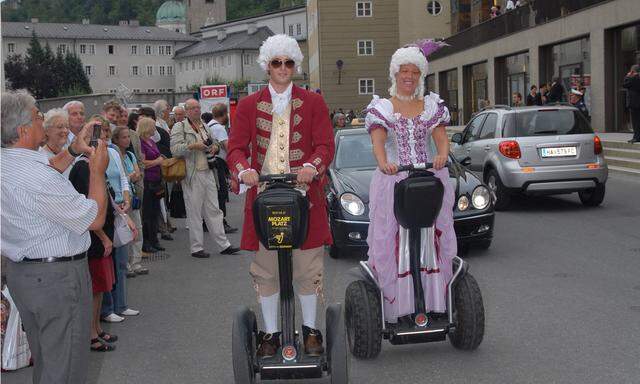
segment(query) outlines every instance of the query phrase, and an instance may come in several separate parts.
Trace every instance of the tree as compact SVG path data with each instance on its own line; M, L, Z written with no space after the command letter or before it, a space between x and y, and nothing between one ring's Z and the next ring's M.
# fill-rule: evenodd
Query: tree
M27 80L25 70L25 63L22 55L15 54L8 57L4 64L5 75L11 89L20 89L28 87Z

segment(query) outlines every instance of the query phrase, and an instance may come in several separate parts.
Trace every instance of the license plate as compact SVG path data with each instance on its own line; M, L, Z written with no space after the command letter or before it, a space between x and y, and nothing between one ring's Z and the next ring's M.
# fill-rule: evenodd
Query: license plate
M553 148L541 148L541 157L560 157L577 156L577 147L555 147Z

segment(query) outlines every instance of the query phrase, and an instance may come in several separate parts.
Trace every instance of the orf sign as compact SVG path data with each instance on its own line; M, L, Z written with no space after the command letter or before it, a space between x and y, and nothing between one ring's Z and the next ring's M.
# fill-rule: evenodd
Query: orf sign
M212 85L210 86L200 86L200 99L221 98L227 98L227 85Z

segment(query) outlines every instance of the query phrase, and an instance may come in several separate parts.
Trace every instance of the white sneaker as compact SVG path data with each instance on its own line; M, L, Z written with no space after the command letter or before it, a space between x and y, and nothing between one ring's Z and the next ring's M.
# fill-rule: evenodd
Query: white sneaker
M118 314L112 313L107 316L102 318L103 321L111 323L118 323L124 321L124 317L119 316L117 315Z
M122 316L136 316L140 314L140 311L129 308L126 309L126 310L119 314Z

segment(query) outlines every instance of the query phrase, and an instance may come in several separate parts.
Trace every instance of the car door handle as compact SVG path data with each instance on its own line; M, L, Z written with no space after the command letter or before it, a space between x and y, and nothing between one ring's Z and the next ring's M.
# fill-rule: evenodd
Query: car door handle
M484 147L484 150L487 151L491 150L491 147L487 145L487 146Z

